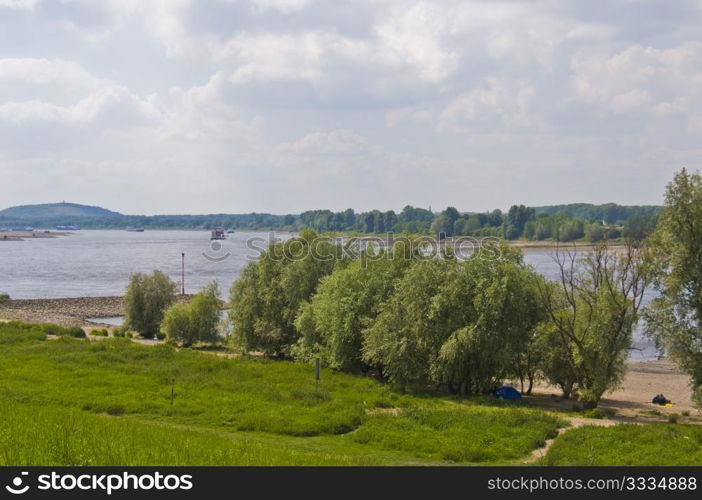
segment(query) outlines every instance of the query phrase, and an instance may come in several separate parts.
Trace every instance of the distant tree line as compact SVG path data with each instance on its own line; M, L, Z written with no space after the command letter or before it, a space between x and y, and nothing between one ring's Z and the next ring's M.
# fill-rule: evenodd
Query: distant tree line
M598 206L579 204L568 210L569 205L561 206L562 210L553 211L549 207L533 208L522 205L513 205L506 214L499 210L483 213L460 213L455 207L449 207L436 215L429 210L407 206L398 214L391 210L384 212L376 210L356 214L351 208L339 213L326 210L307 211L300 215L300 224L319 232L336 231L351 231L361 233L383 233L387 232L421 234L450 237L463 236L485 237L490 236L508 239L571 241L583 239L593 243L601 241L623 238L643 239L653 231L660 208L651 206L627 207L611 204Z
M77 225L83 228L104 229L118 229L130 226L148 229L211 229L217 227L245 230L267 230L298 231L306 227L319 232L352 232L366 234L380 234L389 232L439 236L499 237L509 239L569 241L582 240L593 242L623 238L643 239L653 231L660 208L653 206L635 206L574 204L551 207L527 207L523 205L514 205L505 213L500 210L482 213L462 213L452 206L438 213L428 209L405 206L401 212L373 210L359 213L350 208L339 212L328 210L310 210L298 215L277 215L261 213L235 214L130 216L114 213L103 215L74 217L37 215L23 216L0 214L0 227L23 227L50 228L60 225Z

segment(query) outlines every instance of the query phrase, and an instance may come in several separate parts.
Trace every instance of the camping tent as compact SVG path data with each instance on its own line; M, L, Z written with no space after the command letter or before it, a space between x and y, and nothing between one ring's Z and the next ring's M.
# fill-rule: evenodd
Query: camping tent
M512 387L508 386L502 386L493 393L494 397L501 398L505 400L519 400L521 397L521 393Z

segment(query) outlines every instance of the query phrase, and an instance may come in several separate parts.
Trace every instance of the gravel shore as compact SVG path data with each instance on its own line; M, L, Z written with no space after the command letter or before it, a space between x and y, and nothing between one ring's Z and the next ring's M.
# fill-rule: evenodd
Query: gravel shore
M90 325L85 318L122 316L124 312L122 297L116 296L108 297L90 297L47 299L23 299L11 300L0 303L0 318L11 320L39 323L55 323L64 326L83 326Z
M97 327L94 323L88 322L86 318L95 318L124 316L123 297L119 296L62 298L44 299L19 299L0 302L0 319L11 320L16 320L35 323L53 323L65 326ZM187 295L177 300L189 300L191 296Z

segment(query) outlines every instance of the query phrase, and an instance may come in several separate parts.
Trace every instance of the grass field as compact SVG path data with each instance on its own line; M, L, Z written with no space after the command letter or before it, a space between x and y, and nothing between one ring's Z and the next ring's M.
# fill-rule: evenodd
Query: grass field
M14 333L12 342L0 343L0 433L2 465L140 464L179 465L189 464L390 465L408 464L509 463L524 457L555 434L562 421L555 416L506 404L487 406L469 401L425 395L398 394L373 379L324 370L318 387L313 380L313 366L254 358L226 358L212 354L163 346L143 346L121 338L92 342L68 337L50 341Z
M683 466L702 465L702 427L694 425L672 424L656 424L638 425L624 424L612 427L599 427L587 426L569 431L557 439L542 460L541 465L571 466L576 465L609 466Z
M323 369L320 385L315 385L313 366L255 358L232 358L167 346L144 346L125 339L86 340L67 337L47 341L42 330L0 323L0 465L389 465L520 464L566 423L555 414L487 398L464 399L434 394L401 394L372 379ZM659 425L575 429L558 438L542 462L551 465L701 464L702 458L701 429L680 425Z

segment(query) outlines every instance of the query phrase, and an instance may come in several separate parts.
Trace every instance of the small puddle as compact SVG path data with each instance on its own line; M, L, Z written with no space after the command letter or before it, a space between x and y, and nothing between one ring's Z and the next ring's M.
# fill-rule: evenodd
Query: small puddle
M89 318L86 319L86 321L97 324L105 324L113 326L122 326L124 320L124 316L117 316L113 317Z

